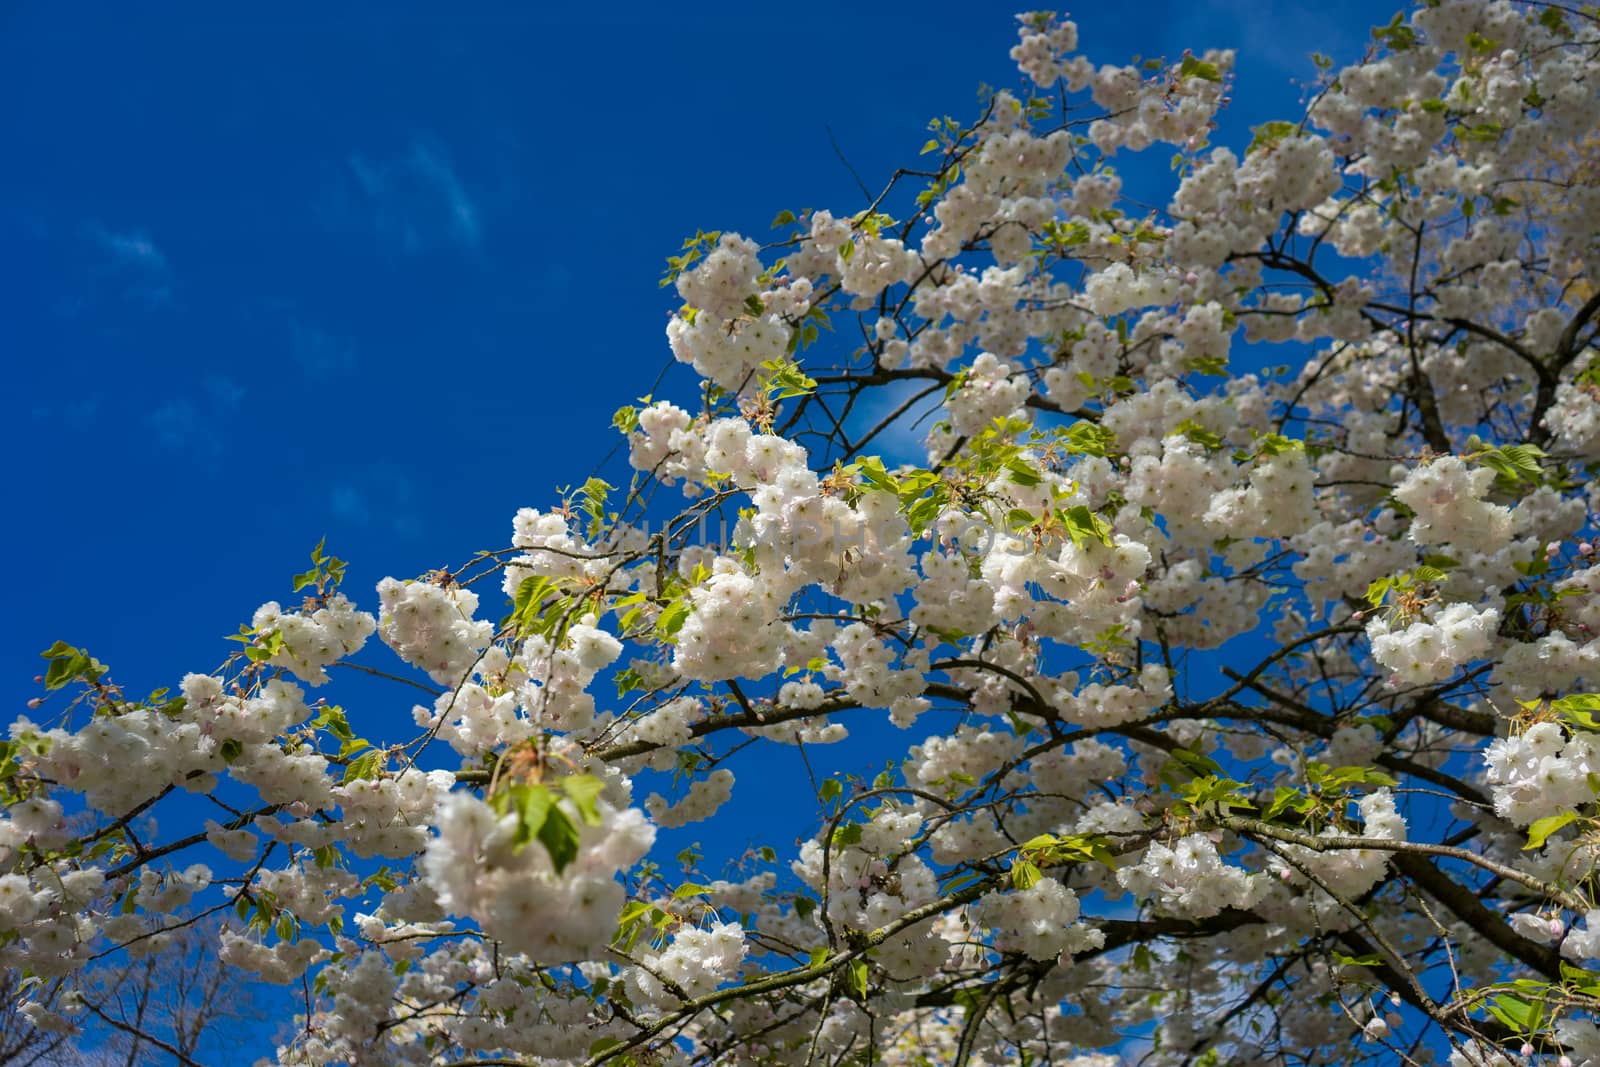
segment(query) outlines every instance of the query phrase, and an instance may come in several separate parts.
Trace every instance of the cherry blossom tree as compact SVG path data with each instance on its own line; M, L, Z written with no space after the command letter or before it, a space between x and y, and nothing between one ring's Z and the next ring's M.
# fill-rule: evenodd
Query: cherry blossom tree
M1590 538L1600 444L1600 192L1589 161L1600 116L1600 12L1557 3L1433 0L1375 30L1368 54L1346 68L1321 60L1307 104L1234 146L1211 143L1236 57L1222 50L1127 66L1091 63L1071 22L1045 13L1020 18L1016 85L992 92L975 121L935 120L923 155L892 175L865 210L780 212L767 239L698 231L669 262L669 347L697 384L616 412L629 463L515 515L509 546L381 584L370 604L340 589L346 564L318 546L290 604L261 605L222 666L140 699L85 647L49 648L42 695L4 743L0 955L44 1030L74 1026L71 987L88 963L192 917L231 910L247 929L223 935L224 961L304 994L280 1064L1057 1064L1600 1063L1600 719L1600 570ZM804 841L767 841L728 871L678 870L656 845L658 831L726 818L731 804L811 812ZM214 815L140 834L139 819L186 792L214 800ZM796 748L813 774L780 793L745 769ZM876 729L882 773L830 757L829 744ZM1123 181L1165 173L1161 207Z

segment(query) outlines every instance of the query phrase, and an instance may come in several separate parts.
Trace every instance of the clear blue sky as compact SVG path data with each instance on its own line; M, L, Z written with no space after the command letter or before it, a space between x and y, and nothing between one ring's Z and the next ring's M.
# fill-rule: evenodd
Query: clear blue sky
M381 575L410 576L507 543L515 509L553 503L555 486L580 482L614 441L609 413L645 390L669 356L662 330L673 301L656 284L665 259L696 227L762 234L777 209L865 206L828 133L871 186L916 157L932 115L974 116L979 84L1014 85L1012 3L728 4L85 3L8 0L0 11L0 363L5 492L12 517L0 534L19 600L3 622L0 691L19 712L52 640L86 645L140 692L217 664L230 648L221 641L265 599L282 597L319 537L352 563L349 590L370 608ZM1087 6L1077 14L1085 50L1099 63L1229 46L1240 49L1236 98L1219 141L1240 145L1255 122L1296 116L1313 49L1350 61L1395 7L1392 0L1304 4L1287 0L1184 0ZM352 718L395 715L406 732L410 698L397 694L392 709L351 708ZM691 378L678 371L663 393L684 396ZM1161 174L1171 152L1154 150L1149 163Z

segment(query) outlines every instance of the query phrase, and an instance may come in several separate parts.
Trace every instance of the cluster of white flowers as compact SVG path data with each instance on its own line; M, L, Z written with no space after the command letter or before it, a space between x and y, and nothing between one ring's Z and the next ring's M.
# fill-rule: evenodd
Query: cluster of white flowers
M132 892L138 894L140 904L147 913L167 914L188 906L195 893L207 888L212 880L212 870L203 864L193 864L183 870L164 873L149 867L141 870Z
M642 741L660 750L664 762L659 769L669 769L673 764L676 750L690 741L693 736L692 729L695 724L705 718L705 708L702 702L692 697L676 697L647 712L630 722L627 729L619 739L623 741Z
M351 780L335 787L331 796L342 812L338 824L338 837L358 856L365 858L375 856L402 858L419 853L428 840L428 829L437 806L454 784L454 776L446 771L425 772L412 766L393 777Z
M505 569L502 587L507 598L514 600L524 580L534 575L568 579L599 578L610 563L609 556L575 535L568 518L558 511L544 512L531 508L521 508L514 517L512 545L525 551L509 562ZM655 408L648 408L653 422L662 416ZM641 412L641 425L646 416Z
M0 931L12 935L0 943L0 964L16 975L28 970L45 978L61 977L83 966L90 958L99 926L89 908L100 898L105 886L104 870L94 866L76 870L65 864L39 865L26 873L0 873ZM13 857L24 844L46 849L59 847L66 842L66 829L60 804L36 798L11 806L0 820L0 856Z
M1147 546L1119 533L1109 545L1093 537L1064 541L1054 559L1033 551L1016 537L998 537L982 565L982 575L996 591L996 606L1004 619L1029 618L1035 631L1070 643L1083 644L1110 630L1134 640L1141 631L1141 583L1153 559ZM1055 602L1036 603L1030 587L1037 587Z
M895 862L858 847L827 847L815 838L804 843L791 869L804 883L826 896L828 919L838 926L867 932L882 928L915 907L933 901L939 895L937 874L917 855L900 856ZM825 852L827 877L823 878Z
M221 681L211 676L191 674L183 682L184 704L173 714L146 708L92 718L75 732L59 727L40 732L26 719L18 719L11 727L12 738L35 738L41 753L38 758L42 772L80 792L90 806L108 815L118 815L172 787L206 789L225 765L221 745L229 741L261 746L309 717L300 687L278 679L269 680L253 698L223 692Z
M1173 848L1158 842L1150 844L1137 864L1121 868L1117 873L1117 882L1124 888L1149 901L1161 913L1188 918L1207 918L1229 908L1249 908L1266 888L1259 876L1254 876L1239 868L1227 865L1218 854L1215 844L1205 834L1195 833L1183 837Z
M1563 382L1557 387L1554 402L1545 416L1546 426L1553 431L1557 445L1563 451L1573 453L1590 460L1600 454L1600 399L1597 399L1595 386Z
M1019 16L1019 43L1011 49L1010 56L1017 64L1022 73L1042 89L1048 89L1054 85L1058 78L1071 78L1077 67L1062 61L1077 48L1078 30L1075 23L1064 19L1052 22L1042 19ZM1073 90L1082 89L1086 76L1069 82Z
M1458 456L1444 456L1406 472L1394 491L1394 498L1416 513L1409 527L1411 539L1422 545L1454 545L1467 550L1492 553L1506 546L1514 533L1512 513L1509 508L1484 500L1495 482L1495 471L1486 467L1471 468Z
M1277 868L1280 881L1299 885L1311 881L1304 872L1308 872L1324 887L1345 900L1357 899L1377 885L1383 878L1388 865L1388 851L1351 849L1319 851L1295 845L1285 845L1281 850L1294 864ZM1384 788L1361 798L1358 804L1362 825L1360 836L1383 841L1406 841L1406 820L1398 813L1391 790ZM1339 831L1330 828L1323 830L1323 836L1338 836ZM1324 899L1324 905L1331 911L1337 909L1334 901Z
M1562 955L1570 959L1584 961L1600 960L1600 910L1589 910L1583 917L1581 930L1576 923L1561 941L1560 950ZM1555 925L1561 925L1558 921Z
M377 589L382 609L379 636L407 662L426 670L437 683L452 685L460 683L493 637L493 623L472 618L478 607L478 595L460 587L445 588L429 582L383 579Z
M960 387L950 392L945 409L956 433L967 435L979 433L995 419L1019 417L1024 414L1023 405L1030 392L1029 379L1016 373L1016 368L986 351L977 356L960 378Z
M1303 532L1316 522L1317 515L1312 485L1314 477L1303 449L1288 449L1274 455L1263 457L1251 468L1248 487L1225 489L1212 497L1204 515L1204 520L1217 537L1250 538L1287 538Z
M557 800L580 835L575 859L559 874L543 842L518 843L519 813L512 810L501 816L475 796L457 791L438 807L437 834L427 845L421 868L440 903L449 913L473 918L486 933L538 962L553 963L594 958L614 934L625 895L614 875L638 861L654 843L655 831L638 809L619 810L602 797L595 802L599 825L588 825L567 799Z
M777 666L782 649L783 628L776 621L779 606L769 586L759 578L746 573L736 560L719 556L707 581L690 592L692 608L679 633L673 657L673 668L686 677L709 681L767 674Z
M811 283L806 277L792 277L777 289L762 290L758 245L736 233L723 233L712 250L691 269L680 272L675 286L686 307L669 321L666 336L677 360L692 365L698 374L729 390L741 389L763 363L785 358L792 330L790 323L804 315L811 303Z
M653 821L662 828L674 828L708 819L731 798L734 776L727 768L717 768L705 778L692 783L687 794L677 802L670 804L658 794L652 794L646 799L645 806Z
M1094 682L1083 686L1075 692L1064 692L1057 703L1064 721L1095 727L1112 727L1144 717L1163 705L1172 695L1170 675L1166 667L1157 663L1146 664L1139 674L1139 686L1110 685Z
M1487 656L1492 648L1500 618L1499 611L1491 607L1478 611L1469 604L1455 603L1441 607L1431 604L1422 617L1398 630L1384 617L1375 617L1366 625L1375 660L1394 673L1395 678L1406 685L1426 685L1446 679L1461 667Z
M973 908L974 923L995 930L994 946L997 950L1020 952L1033 960L1046 960L1099 947L1105 943L1102 931L1078 922L1080 903L1075 893L1055 879L1045 876L1026 889L985 894Z
M688 317L681 315L669 321L667 332L674 355L682 362L691 364L700 375L728 389L738 389L747 384L752 374L764 363L783 358L788 348L790 329L776 314L721 320L702 312Z
M353 603L342 594L336 593L309 612L285 612L276 601L263 604L253 615L252 626L257 635L276 634L282 639L281 649L267 661L273 666L284 668L311 685L321 685L330 680L325 667L360 650L377 627L371 614L358 611Z
M269 945L254 938L225 929L220 935L219 960L229 966L256 974L261 981L277 985L286 985L302 978L310 968L330 958L332 953L315 938L305 938L297 940L277 940Z
M631 996L641 1004L670 1005L680 996L699 997L714 990L723 983L737 976L746 954L747 946L743 928L737 923L714 922L707 928L689 925L679 928L663 951L642 953L638 966L627 968L624 979Z
M1585 731L1565 732L1558 722L1540 722L1520 734L1494 740L1485 752L1486 778L1491 787L1496 813L1520 826L1591 803L1595 795L1588 778L1600 770L1600 735Z

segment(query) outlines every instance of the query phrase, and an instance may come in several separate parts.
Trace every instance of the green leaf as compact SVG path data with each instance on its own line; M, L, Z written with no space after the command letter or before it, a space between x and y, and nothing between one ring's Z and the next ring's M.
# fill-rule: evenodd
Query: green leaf
M1522 849L1526 851L1542 848L1550 836L1565 826L1575 821L1578 817L1577 812L1569 811L1563 813L1542 818L1533 822L1529 828L1527 844Z
M1248 147L1247 152L1272 145L1296 133L1299 127L1295 123L1284 121L1272 121L1252 128L1253 138Z
M1179 71L1180 77L1192 77L1213 82L1219 82L1223 79L1219 68L1214 64L1199 60L1190 55L1185 55L1182 60Z
M857 470L862 478L875 488L899 494L896 480L890 476L879 457L865 457L856 464Z
M939 142L935 139L929 139L921 148L919 155L925 155L939 149Z
M1011 866L1010 874L1013 885L1017 890L1022 891L1030 889L1042 879L1042 873L1036 864L1019 858Z
M1091 539L1109 547L1114 544L1110 524L1083 505L1076 505L1066 510L1063 516L1068 533L1075 545L1081 546Z
M1005 463L1005 467L1013 483L1025 487L1031 487L1039 485L1043 481L1039 472L1020 459L1012 458Z
M347 742L353 739L353 732L341 707L331 705L324 708L310 725L315 729L325 729L337 739Z
M513 839L513 850L520 850L539 835L553 806L553 798L545 786L515 783L491 799L491 805L499 812L515 811L518 819L517 829Z
M1172 757L1198 773L1209 775L1219 775L1223 772L1221 765L1209 757L1184 748L1175 748L1169 753Z
M79 650L73 649L70 654L60 656L51 660L44 677L44 685L47 690L56 690L62 688L83 674L89 666L89 657Z
M1115 433L1086 418L1071 424L1064 433L1069 452L1102 457L1107 457L1115 443Z
M1415 31L1405 24L1405 15L1398 12L1386 27L1376 28L1371 31L1374 39L1387 45L1396 52L1406 51L1415 45L1416 39Z
M660 637L671 639L680 631L690 612L690 603L687 596L674 601L665 608L657 618L656 631Z
M869 986L869 969L867 963L863 960L858 958L850 961L847 967L847 989L859 999L865 999Z
M1487 1007L1490 1013L1514 1031L1518 1033L1530 1033L1538 1030L1543 1014L1542 1005L1508 994L1501 994L1489 1000Z
M1280 786L1275 789L1274 797L1262 817L1269 822L1282 812L1292 806L1297 811L1304 811L1303 805L1310 799L1305 797L1298 791L1290 787Z
M1551 32L1563 37L1571 37L1574 31L1566 21L1564 12L1559 8L1552 5L1543 9L1538 18L1539 24Z
M372 750L350 762L346 767L342 781L348 783L357 780L369 780L378 778L381 774L381 764L382 754L377 750Z
M1038 522L1038 518L1026 509L1014 508L1008 511L1006 517L1006 525L1008 529L1014 531L1031 527Z
M1331 954L1334 962L1340 965L1370 967L1382 965L1385 961L1379 953L1370 953L1359 956L1351 956L1336 951Z
M1220 450L1224 444L1223 438L1203 425L1191 419L1183 422L1176 427L1176 431L1194 442L1211 451Z
M584 774L569 776L560 780L560 787L573 802L583 822L587 825L598 826L602 821L595 802L605 788L605 783L595 776Z
M546 817L536 836L549 854L558 875L577 858L579 849L580 833L562 809L552 804L548 808Z

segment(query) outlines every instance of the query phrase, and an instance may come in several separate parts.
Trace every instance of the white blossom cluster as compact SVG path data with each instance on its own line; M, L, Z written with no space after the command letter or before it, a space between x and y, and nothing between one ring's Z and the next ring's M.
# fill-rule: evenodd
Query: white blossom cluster
M378 629L380 637L407 662L422 668L439 684L453 684L460 682L494 635L492 623L473 618L478 606L478 597L468 589L443 587L423 581L402 582L388 577L377 586L382 611Z
M1020 952L1033 960L1046 960L1103 945L1104 937L1100 931L1079 922L1080 904L1075 893L1050 877L1043 877L1028 888L1007 893L993 892L982 897L974 909L975 922L997 930L994 946L998 950Z
M1496 813L1518 825L1525 825L1593 801L1594 792L1589 782L1589 775L1600 771L1600 736L1583 730L1570 735L1556 722L1539 722L1521 733L1493 741L1485 752L1486 778L1492 788Z
M567 812L581 836L576 859L558 874L548 850L540 843L517 844L518 813L499 815L478 798L457 791L438 808L438 835L430 840L422 859L422 869L441 906L451 913L472 918L487 933L538 962L555 963L594 958L612 936L624 896L615 873L638 861L652 845L656 831L637 809L618 809L602 798L595 802L601 822L590 827L574 809ZM571 801L559 800L565 810Z
M1396 630L1387 619L1377 618L1368 623L1367 630L1375 659L1393 672L1398 680L1409 685L1423 685L1444 680L1461 667L1485 657L1492 647L1500 617L1498 610L1491 608L1476 612L1469 604L1455 603L1430 612L1424 617Z
M1182 838L1172 848L1157 841L1151 844L1137 864L1119 869L1116 880L1122 887L1151 902L1162 913L1191 918L1206 918L1229 908L1247 908L1259 898L1265 885L1261 877L1225 863L1211 840L1203 834L1191 834Z
M1408 472L1394 490L1394 498L1416 513L1408 529L1413 540L1426 545L1455 545L1468 550L1491 553L1505 546L1514 532L1510 509L1484 500L1494 481L1496 472L1486 467L1471 469L1458 456L1444 456Z
M277 602L268 602L259 608L251 621L256 634L276 633L282 640L281 650L268 660L272 665L286 668L298 678L314 686L326 683L330 679L325 668L335 662L359 651L376 628L376 622L370 614L356 610L354 603L342 594L336 593L310 612L284 612Z

